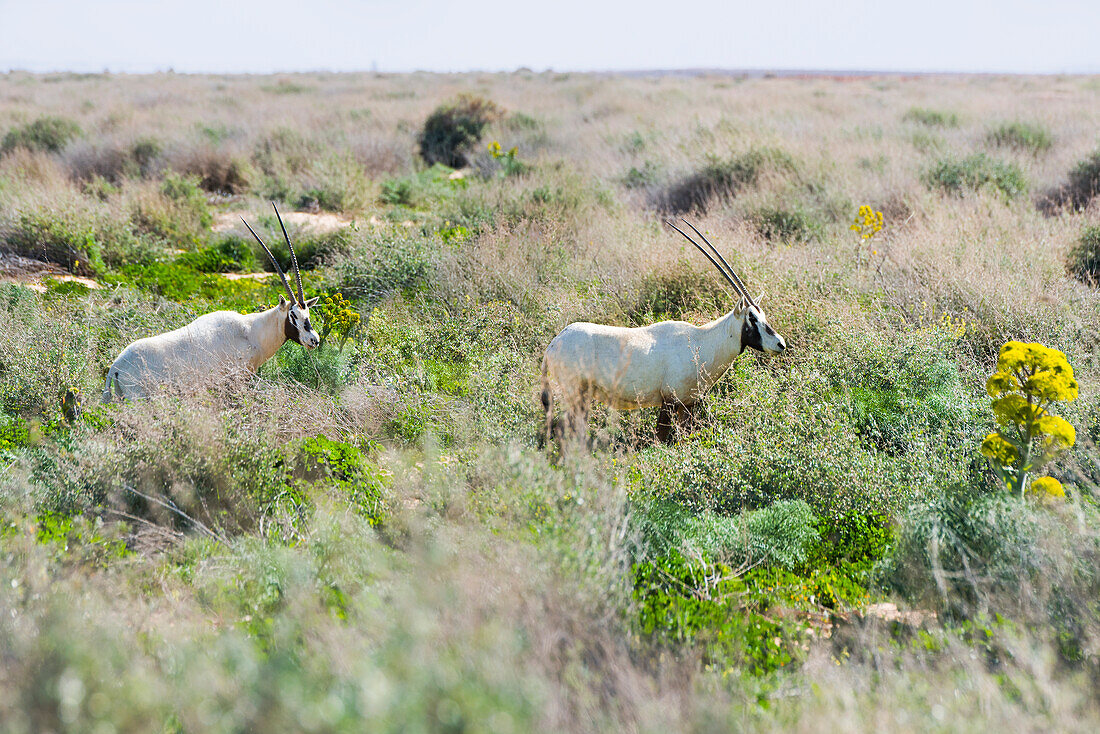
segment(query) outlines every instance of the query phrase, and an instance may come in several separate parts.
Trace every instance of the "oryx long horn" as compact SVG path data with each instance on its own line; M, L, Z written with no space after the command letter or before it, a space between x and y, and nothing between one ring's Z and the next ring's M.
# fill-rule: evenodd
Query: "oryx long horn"
M279 264L270 250L258 235L242 216L242 221L269 257L286 290L292 304L295 299L294 294L286 277Z
M711 254L686 233L678 227L670 220L665 220L666 224L678 232L705 255L722 275L736 292L743 297L747 297L745 293L723 268Z
M739 291L747 300L749 304L758 309L759 307L749 294L748 289L746 288L738 275L726 261L722 255L696 227L685 219L681 218L696 234L698 234L719 259L728 271L731 276L737 281Z
M274 201L272 201L273 210L274 209L281 227L289 250L292 258L292 263L294 267L298 291L298 302L304 307L305 301L299 267L295 252L292 245L286 229Z

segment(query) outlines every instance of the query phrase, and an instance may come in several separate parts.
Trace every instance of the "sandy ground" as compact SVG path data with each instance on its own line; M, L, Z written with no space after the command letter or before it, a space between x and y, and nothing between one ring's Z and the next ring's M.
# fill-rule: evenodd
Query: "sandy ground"
M313 234L321 234L341 229L350 226L352 222L350 217L327 212L314 213L304 212L289 212L282 214L283 221L288 225L294 226ZM220 212L214 215L214 223L211 228L213 232L227 232L241 226L241 216L251 221L256 218L256 214L252 212Z
M18 283L38 292L45 292L47 289L44 283L47 279L79 283L91 289L99 289L105 287L89 278L69 274L58 265L20 256L10 253L0 253L0 282L9 282Z

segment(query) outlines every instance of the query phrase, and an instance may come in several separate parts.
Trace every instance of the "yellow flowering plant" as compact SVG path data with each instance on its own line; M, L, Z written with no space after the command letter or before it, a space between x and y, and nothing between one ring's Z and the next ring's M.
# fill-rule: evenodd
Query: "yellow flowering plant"
M981 452L1011 492L1023 496L1028 474L1036 472L1076 442L1074 427L1061 417L1051 414L1048 409L1054 402L1075 400L1078 395L1078 384L1064 353L1039 344L1010 341L1003 346L1000 352L997 369L987 380L986 387L999 428L986 436L981 446ZM1045 497L1064 497L1064 491L1060 483L1051 477L1040 477L1031 483L1030 492Z
M884 223L883 213L868 205L861 205L849 229L859 234L859 242L857 248L857 270L861 270L864 254L863 242L871 245L876 235L883 229ZM870 256L878 255L877 249L870 249Z
M323 326L321 334L321 344L325 343L329 334L333 334L340 339L339 350L342 351L348 339L361 322L361 315L352 308L350 303L344 299L341 293L337 293L330 295L326 293L322 297L319 306L323 320Z
M882 230L884 222L883 212L874 210L870 205L862 205L859 209L858 213L849 229L858 233L861 239L869 240Z
M527 167L525 163L518 159L518 147L514 146L507 151L503 151L501 144L497 141L492 141L487 147L490 156L501 165L500 174L501 178L520 174L526 171Z

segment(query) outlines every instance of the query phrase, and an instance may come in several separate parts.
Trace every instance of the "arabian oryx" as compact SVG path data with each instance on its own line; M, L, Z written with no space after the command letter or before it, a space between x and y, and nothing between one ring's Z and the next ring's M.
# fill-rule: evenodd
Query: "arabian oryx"
M643 327L629 328L579 322L568 325L549 344L542 363L542 402L546 412L546 437L551 437L554 394L561 397L569 431L575 436L586 428L589 403L594 398L620 410L660 406L656 432L662 443L671 441L673 426L681 424L699 400L747 347L774 354L785 351L785 341L768 323L764 313L732 268L702 233L687 221L683 220L706 244L710 252L672 222L665 222L686 238L712 262L740 298L735 309L702 327L681 321L665 321Z
M289 339L309 349L319 346L320 338L311 325L309 309L319 298L305 299L296 255L280 216L275 208L293 263L297 284L297 296L292 290L287 278L269 249L246 221L246 226L268 255L289 297L289 301L281 295L277 306L259 313L245 315L232 311L219 311L203 315L181 328L135 341L123 350L108 371L103 398L105 403L112 399L112 385L120 398L144 397L162 387L185 388L190 384L203 381L214 375L247 370L254 373Z

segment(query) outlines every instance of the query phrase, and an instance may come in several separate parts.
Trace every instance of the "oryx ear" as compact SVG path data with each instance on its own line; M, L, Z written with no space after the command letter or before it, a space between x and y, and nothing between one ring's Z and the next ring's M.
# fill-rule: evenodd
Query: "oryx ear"
M279 308L286 311L289 305L288 302L284 296L280 294L279 299Z
M316 304L319 300L319 296L308 300L304 304L306 308L309 308Z
M738 303L737 309L739 312L743 312L749 307L748 301L743 295Z
M756 304L759 305L766 294L766 291L761 291L760 295L755 299Z

